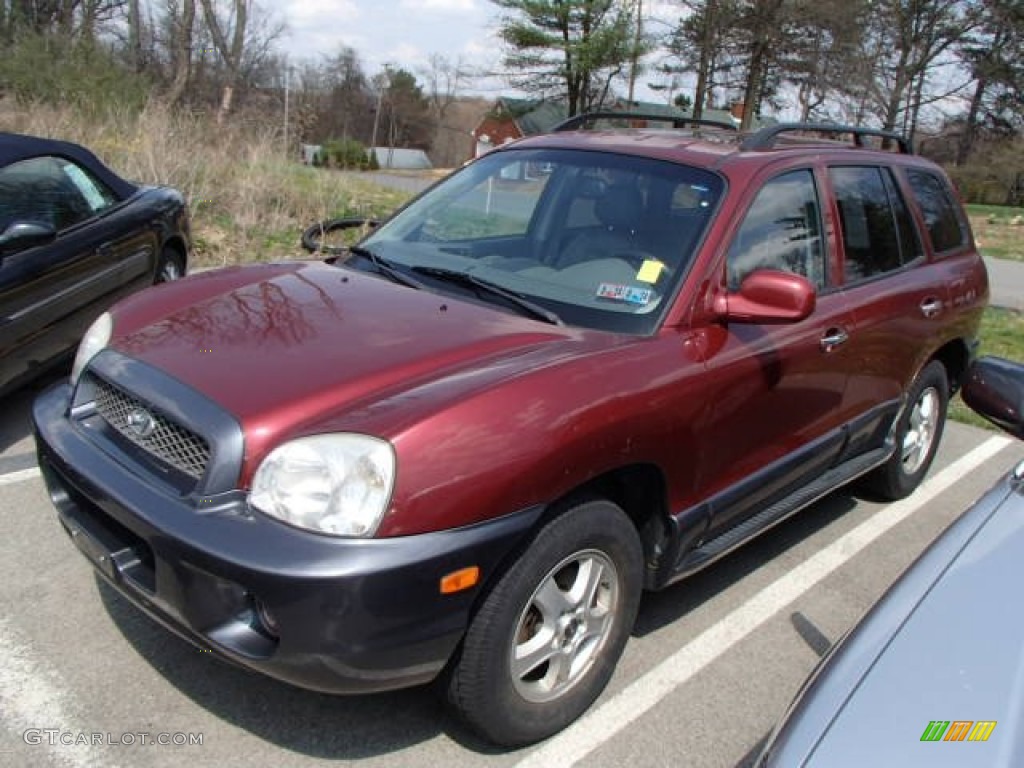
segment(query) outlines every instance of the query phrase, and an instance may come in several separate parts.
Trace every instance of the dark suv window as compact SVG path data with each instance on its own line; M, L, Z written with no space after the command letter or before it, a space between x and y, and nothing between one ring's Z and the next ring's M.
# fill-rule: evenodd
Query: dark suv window
M728 286L731 291L737 290L744 277L758 269L774 269L798 274L808 278L818 289L824 288L826 281L818 199L812 173L809 169L786 173L767 182L753 202L730 248L727 259Z
M853 282L895 270L921 255L920 245L907 209L889 170L876 167L833 167L829 172L839 212L845 255L845 282Z
M924 217L934 251L940 253L953 250L964 244L966 240L966 229L958 212L959 208L953 203L946 185L932 173L919 170L910 170L907 175L911 189Z

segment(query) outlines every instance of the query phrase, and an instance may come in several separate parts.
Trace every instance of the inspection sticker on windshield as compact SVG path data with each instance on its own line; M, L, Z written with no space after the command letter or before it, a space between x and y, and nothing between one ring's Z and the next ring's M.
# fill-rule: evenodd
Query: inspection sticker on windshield
M657 282L665 266L664 263L656 259L646 259L637 273L636 278L639 281L652 284Z
M652 300L653 290L645 288L639 288L632 286L616 284L603 283L599 285L597 292L597 297L619 301L642 306L647 305Z

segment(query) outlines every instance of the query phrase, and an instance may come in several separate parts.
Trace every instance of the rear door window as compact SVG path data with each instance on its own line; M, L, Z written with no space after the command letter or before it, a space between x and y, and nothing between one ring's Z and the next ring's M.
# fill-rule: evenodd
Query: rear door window
M830 167L829 174L838 209L845 256L845 282L852 283L896 270L920 256L920 246L905 204L889 169L879 167Z
M948 187L937 175L926 171L916 169L908 171L907 176L912 193L922 213L935 253L941 253L955 250L967 242L967 227L962 215L960 206L955 203Z

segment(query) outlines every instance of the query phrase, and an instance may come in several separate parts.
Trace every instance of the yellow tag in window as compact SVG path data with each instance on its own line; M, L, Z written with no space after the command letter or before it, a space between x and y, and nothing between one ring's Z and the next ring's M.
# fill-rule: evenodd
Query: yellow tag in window
M657 282L665 265L661 261L654 259L644 260L636 276L637 281L653 284Z

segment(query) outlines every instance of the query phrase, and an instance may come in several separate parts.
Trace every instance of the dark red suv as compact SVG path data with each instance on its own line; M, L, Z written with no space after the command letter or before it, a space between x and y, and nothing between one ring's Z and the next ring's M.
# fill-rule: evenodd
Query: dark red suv
M603 127L594 116L491 152L422 194L335 263L284 263L225 269L146 291L103 314L85 337L70 381L43 394L34 407L41 466L63 526L103 576L144 611L191 641L244 666L305 688L350 694L440 680L451 703L474 728L496 742L515 746L546 737L579 716L605 687L631 630L642 590L657 590L699 569L823 495L858 477L887 499L910 494L928 469L942 432L947 402L975 353L977 327L988 295L986 274L961 207L944 173L897 137L848 126L774 126L751 135L691 121L668 129ZM868 147L878 140L894 143L896 152Z

